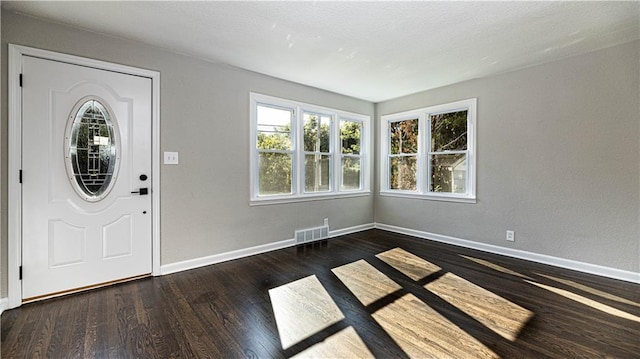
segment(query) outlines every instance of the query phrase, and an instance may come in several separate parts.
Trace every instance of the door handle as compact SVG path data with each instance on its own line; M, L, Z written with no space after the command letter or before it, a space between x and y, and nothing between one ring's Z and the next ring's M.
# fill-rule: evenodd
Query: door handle
M140 188L139 191L134 191L130 192L133 193L131 194L138 193L141 195L148 195L148 188Z

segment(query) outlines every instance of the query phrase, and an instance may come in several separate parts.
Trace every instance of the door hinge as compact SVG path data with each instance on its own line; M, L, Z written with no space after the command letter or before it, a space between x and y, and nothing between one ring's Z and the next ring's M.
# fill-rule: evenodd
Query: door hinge
M23 74L19 74L19 86L22 87L23 85Z
M19 170L19 182L21 185L23 181L22 170Z
M21 265L19 268L19 280L22 280L23 278L23 268Z

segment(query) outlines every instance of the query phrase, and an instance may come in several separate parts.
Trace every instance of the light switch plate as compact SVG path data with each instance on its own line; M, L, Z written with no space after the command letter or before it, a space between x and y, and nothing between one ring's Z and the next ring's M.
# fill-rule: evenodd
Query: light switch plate
M177 152L164 152L164 164L171 164L175 165L179 164L179 153Z

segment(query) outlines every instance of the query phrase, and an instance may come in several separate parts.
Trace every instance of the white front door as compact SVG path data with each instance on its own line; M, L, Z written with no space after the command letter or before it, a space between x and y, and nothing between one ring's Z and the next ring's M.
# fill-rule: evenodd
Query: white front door
M152 79L23 55L22 63L22 298L27 301L152 273L151 154Z

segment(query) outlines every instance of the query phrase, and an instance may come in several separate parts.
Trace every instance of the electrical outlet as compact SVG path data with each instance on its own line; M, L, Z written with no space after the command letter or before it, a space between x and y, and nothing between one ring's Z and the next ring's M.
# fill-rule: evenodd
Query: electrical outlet
M177 152L164 152L164 164L171 164L175 165L179 164L179 153Z
M329 220L328 218L324 218L324 226L329 226Z
M507 230L506 233L506 240L511 242L515 241L515 232L511 230Z

